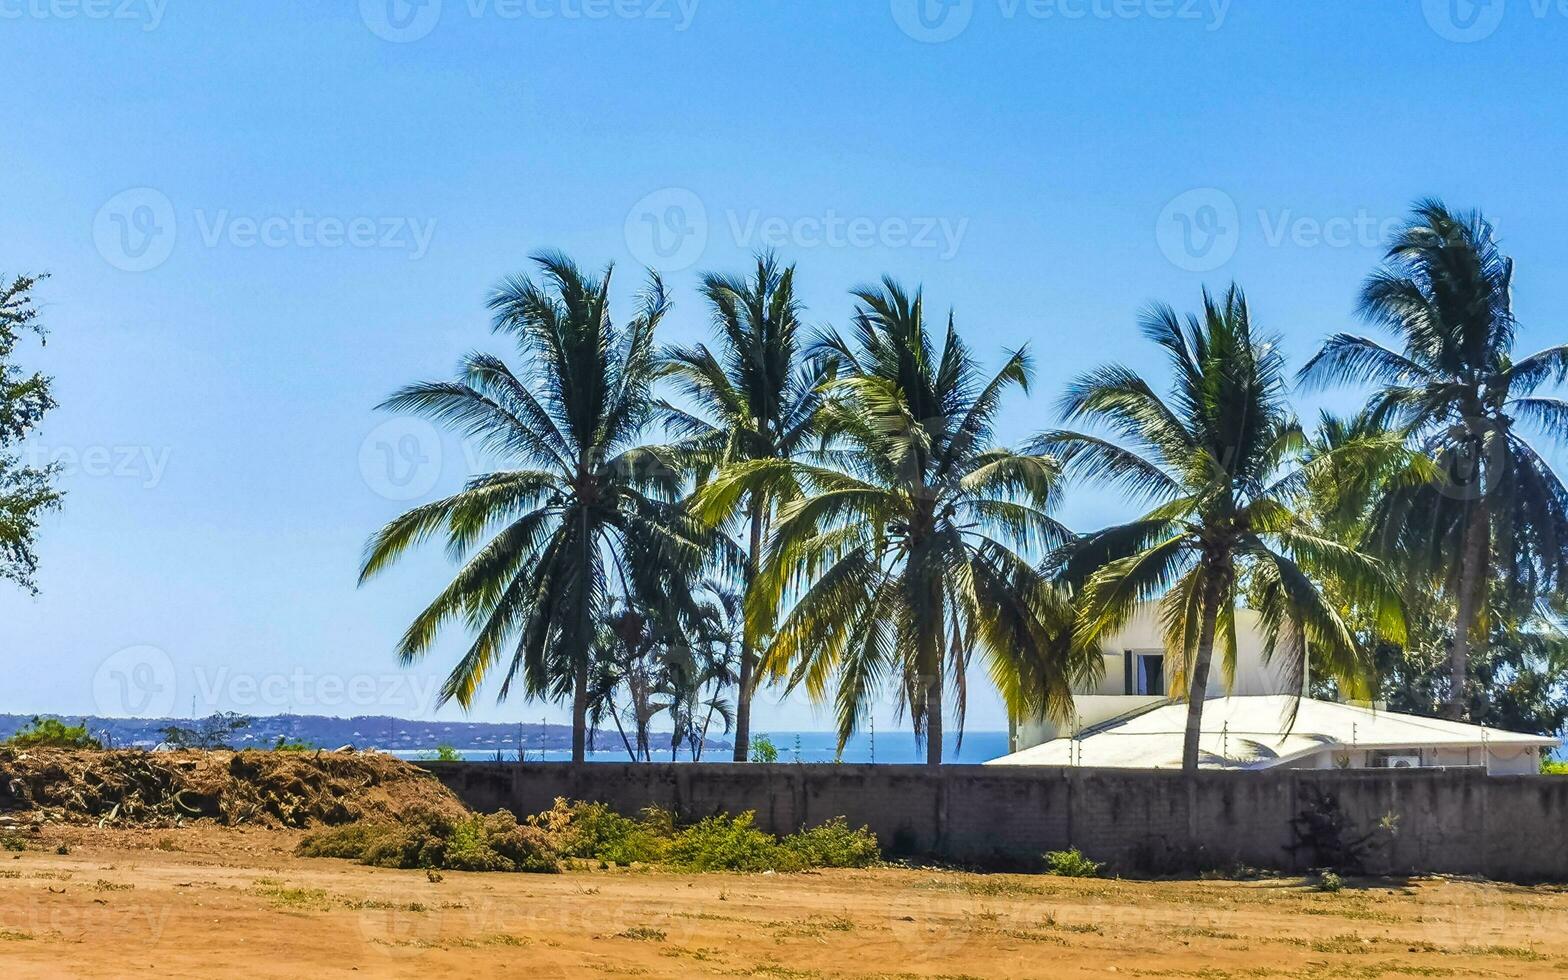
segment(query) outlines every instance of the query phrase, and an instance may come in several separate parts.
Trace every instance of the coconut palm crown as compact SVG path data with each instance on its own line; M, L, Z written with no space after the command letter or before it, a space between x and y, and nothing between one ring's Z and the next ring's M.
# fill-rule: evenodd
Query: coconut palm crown
M1095 422L1104 434L1065 430L1041 434L1035 450L1061 453L1070 476L1117 486L1150 502L1142 517L1076 540L1058 556L1061 578L1078 590L1075 645L1097 653L1101 643L1125 625L1140 604L1157 598L1172 679L1189 701L1182 765L1189 773L1198 767L1202 709L1216 647L1227 683L1235 676L1237 604L1244 592L1252 597L1265 635L1265 655L1299 681L1309 656L1339 677L1361 673L1357 642L1338 611L1306 569L1334 577L1346 592L1378 610L1380 627L1397 635L1402 622L1376 562L1318 533L1291 507L1309 475L1293 463L1305 445L1304 433L1285 402L1284 362L1275 344L1255 338L1245 296L1234 286L1219 300L1204 291L1202 315L1184 319L1168 306L1155 306L1142 319L1143 334L1164 349L1173 374L1169 392L1163 399L1141 375L1113 364L1084 375L1071 385L1062 403L1067 422Z
M709 304L718 341L716 352L705 345L671 349L665 356L665 372L692 410L660 402L666 427L681 439L680 447L694 465L699 484L720 467L746 461L795 459L814 437L826 368L823 359L801 356L806 338L794 289L794 267L782 267L772 254L759 255L752 278L715 274L703 276L701 289ZM749 589L760 563L764 538L781 502L798 495L799 488L783 482L764 490L758 486L737 502L737 516L746 526L748 544L744 586ZM735 708L734 761L745 762L750 738L750 715L760 634L747 631L741 640L737 702Z
M698 495L697 511L712 516L726 514L742 494L798 485L806 491L782 506L746 611L752 625L778 624L763 655L763 672L824 702L832 689L840 746L858 728L876 695L891 686L924 742L927 764L940 764L948 688L957 700L952 715L962 735L967 671L977 650L1007 703L1017 711L1070 711L1071 681L1081 674L1060 643L1071 619L1067 603L1024 554L1059 545L1069 533L1049 515L1057 464L1047 455L1013 452L992 446L992 425L1006 390L1027 387L1029 367L1025 352L1010 353L998 374L986 377L957 334L951 315L939 348L926 327L923 298L884 278L882 286L857 289L851 342L834 334L821 338L814 351L832 361L837 374L821 412L824 443L805 460L761 460L727 467Z
M403 513L370 539L362 562L361 582L381 572L413 547L440 533L462 568L407 629L397 651L406 664L427 655L443 626L457 619L467 625L473 640L444 683L440 697L468 707L494 666L505 666L498 697L505 699L520 676L526 696L573 703L573 760L584 758L591 654L613 594L678 591L709 552L705 527L690 522L674 504L683 484L667 453L640 440L654 410L650 391L657 373L653 331L669 306L663 286L654 275L634 316L623 328L611 322L609 303L611 272L589 276L561 254L537 255L542 283L521 275L504 281L489 300L496 331L514 337L525 368L520 375L494 355L475 353L463 358L459 380L418 383L394 393L382 407L421 414L464 435L508 467L472 478L461 492Z
M1300 373L1309 384L1368 383L1377 386L1366 410L1369 416L1409 435L1436 463L1437 478L1386 493L1370 517L1366 548L1402 568L1411 579L1440 587L1455 607L1456 623L1450 650L1449 716L1462 716L1471 646L1486 643L1489 583L1495 583L1509 608L1523 615L1543 596L1561 595L1568 584L1568 490L1520 429L1530 429L1551 439L1568 440L1568 401L1538 394L1542 387L1568 379L1568 345L1559 345L1518 360L1512 354L1517 325L1511 299L1514 265L1501 251L1492 226L1477 213L1455 214L1435 199L1417 204L1410 222L1390 244L1385 267L1371 276L1361 291L1361 317L1392 332L1400 343L1397 351L1367 337L1343 333L1331 337Z

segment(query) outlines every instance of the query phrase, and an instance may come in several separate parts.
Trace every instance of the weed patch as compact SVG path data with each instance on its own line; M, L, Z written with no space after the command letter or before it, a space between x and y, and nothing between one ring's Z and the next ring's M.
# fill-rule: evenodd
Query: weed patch
M1089 859L1076 847L1069 850L1048 852L1044 856L1048 873L1059 877L1092 878L1099 877L1104 866L1102 862L1096 862Z

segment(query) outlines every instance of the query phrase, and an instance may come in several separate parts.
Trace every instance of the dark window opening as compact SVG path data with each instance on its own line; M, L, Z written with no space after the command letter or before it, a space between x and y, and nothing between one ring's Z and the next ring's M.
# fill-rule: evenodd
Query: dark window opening
M1149 696L1165 696L1164 664L1163 655L1136 654L1135 690L1133 694Z

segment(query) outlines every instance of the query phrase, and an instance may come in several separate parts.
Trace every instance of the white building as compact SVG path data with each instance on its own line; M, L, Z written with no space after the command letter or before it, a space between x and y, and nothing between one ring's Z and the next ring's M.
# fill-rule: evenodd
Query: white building
M1260 769L1284 766L1295 768L1370 768L1483 765L1494 774L1538 773L1540 752L1559 746L1558 739L1491 729L1477 725L1421 717L1353 704L1333 703L1305 697L1289 683L1284 671L1265 662L1263 641L1255 613L1238 610L1236 670L1229 688L1216 654L1202 718L1199 764L1206 768ZM1139 768L1180 768L1188 706L1170 692L1156 604L1146 604L1120 634L1104 643L1106 667L1098 684L1075 692L1075 717L1069 726L1038 720L1017 726L1014 753L986 764Z

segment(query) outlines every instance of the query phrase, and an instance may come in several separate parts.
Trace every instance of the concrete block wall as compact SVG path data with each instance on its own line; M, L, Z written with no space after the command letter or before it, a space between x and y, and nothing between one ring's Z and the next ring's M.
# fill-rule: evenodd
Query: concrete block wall
M631 815L651 804L673 810L687 818L755 810L758 826L781 835L840 816L871 829L889 852L972 864L1026 869L1038 866L1043 852L1077 846L1091 857L1124 869L1171 870L1190 865L1222 866L1236 862L1265 869L1302 870L1313 864L1313 854L1291 852L1292 822L1317 793L1333 794L1357 836L1391 818L1394 833L1379 833L1373 871L1477 874L1513 881L1568 881L1568 778L1487 775L1479 769L1363 770L1276 770L1261 772L1201 772L1192 781L1173 771L1065 768L851 765L472 763L423 763L473 809L508 809L523 817L549 808L556 797L602 802Z

